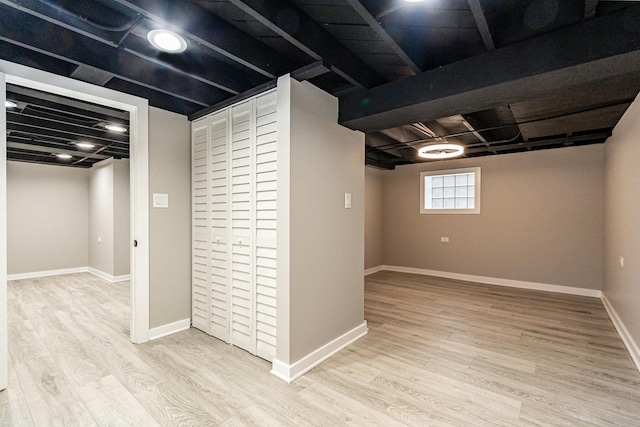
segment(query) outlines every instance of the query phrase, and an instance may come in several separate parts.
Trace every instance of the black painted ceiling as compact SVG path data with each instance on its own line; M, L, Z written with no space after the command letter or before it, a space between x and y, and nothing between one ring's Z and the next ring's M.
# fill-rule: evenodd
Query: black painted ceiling
M16 161L87 168L100 161L111 158L122 159L129 159L129 112L122 111L27 88L8 84L7 89L7 99L14 103L15 107L6 107L7 127L7 159ZM122 132L110 132L105 126L112 124L121 126L128 131ZM59 153L72 157L63 159L58 157Z
M300 80L307 80L340 98L340 124L367 132L367 164L388 168L418 161L416 148L436 142L449 141L464 144L469 157L603 142L640 89L640 4L628 1L558 0L426 0L417 4L399 0L93 0L0 0L0 58L146 98L154 106L194 117L212 108L274 84L276 77L288 73ZM145 40L148 30L167 27L185 36L188 50L180 54L159 53ZM96 155L125 156L105 149ZM19 142L40 144L36 137Z

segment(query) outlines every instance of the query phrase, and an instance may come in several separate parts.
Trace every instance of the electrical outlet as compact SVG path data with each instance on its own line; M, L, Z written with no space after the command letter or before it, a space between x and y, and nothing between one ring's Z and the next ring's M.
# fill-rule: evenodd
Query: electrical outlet
M450 242L449 241L449 237L441 237L441 242L446 243Z

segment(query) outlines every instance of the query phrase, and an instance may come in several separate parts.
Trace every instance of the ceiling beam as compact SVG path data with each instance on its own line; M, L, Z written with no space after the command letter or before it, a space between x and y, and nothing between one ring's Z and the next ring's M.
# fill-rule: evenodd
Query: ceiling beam
M129 123L129 112L71 99L55 94L15 85L7 84L7 97L17 95L15 98L27 104L43 107L48 110L57 111L61 111L68 114L85 119L101 120L116 119L123 120Z
M71 29L84 36L98 40L102 40L114 47L118 44L117 34L123 32L110 32L97 28L82 20L74 16L72 12L65 13L63 6L58 6L39 0L0 0L0 4L16 9L45 21L56 24L64 28Z
M72 155L78 157L84 157L96 159L100 160L104 160L110 157L106 155L98 154L87 152L82 152L74 150L73 147L64 148L62 147L58 148L31 144L27 144L14 142L7 142L7 148L26 151L44 153L54 154L63 153Z
M233 4L299 49L315 60L323 60L331 64L331 70L355 86L363 89L372 87L383 82L383 79L357 56L343 45L329 32L293 3L287 0L228 0Z
M112 0L128 8L143 16L196 42L241 65L257 72L271 79L276 78L289 72L298 67L277 52L209 11L195 2L189 1L161 0Z
M22 13L15 9L2 7L0 11L0 28L4 28L0 34L0 40L46 55L78 65L86 65L110 72L121 79L162 92L168 95L186 100L204 107L220 101L230 96L227 92L193 79L187 79L185 74L168 68L159 71L156 65L121 49L117 49L95 40L86 38L77 33ZM46 36L55 33L55 37Z
M62 124L53 124L49 121L40 121L36 122L30 118L15 114L7 113L7 129L14 133L22 134L43 139L52 138L56 140L76 141L83 140L88 140L103 145L129 146L128 139L117 139L112 136L107 135L107 133L96 129L82 129L77 126Z
M422 71L415 60L411 58L389 34L380 23L362 3L358 0L346 0L347 2L373 30L392 50L415 74L419 73Z
M378 149L374 147L365 146L365 165L369 166L373 166L378 168L391 170L395 169L395 165L407 163L405 159L390 154L384 151Z
M584 17L586 19L590 19L595 17L596 15L598 0L585 0L585 4Z
M491 51L496 49L495 43L488 24L485 13L479 0L467 0L477 26L483 41L488 51Z
M366 132L399 126L404 124L475 112L550 95L562 88L640 72L640 6L634 6L615 13L518 43L362 92L340 98L339 123L349 128Z
M22 0L18 3L14 0L0 0L0 3L38 19L86 37L94 41L102 43L114 49L123 50L144 60L182 75L187 78L192 78L213 87L227 92L233 95L244 91L256 84L261 83L265 80L257 80L231 66L208 55L199 55L195 59L189 51L181 55L162 54L150 46L146 40L143 41L140 37L130 36L116 43L112 35L104 31L98 30L88 25L82 20L60 12L57 8L46 5L38 0ZM192 50L197 50L200 46L192 46Z
M603 143L612 133L608 131L600 131L589 134L583 135L576 135L561 137L549 138L532 141L527 141L510 144L492 146L489 148L485 147L466 149L465 152L470 155L488 152L490 151L494 153L501 151L520 150L537 147L554 146L560 144L565 144L570 145L576 143Z
M291 77L299 81L304 81L312 79L320 76L330 72L331 65L322 60L319 60L315 62L301 68L290 73Z

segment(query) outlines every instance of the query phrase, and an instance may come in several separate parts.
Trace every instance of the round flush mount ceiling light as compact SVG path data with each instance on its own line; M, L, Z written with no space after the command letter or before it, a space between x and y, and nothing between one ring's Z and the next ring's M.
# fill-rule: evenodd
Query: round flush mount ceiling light
M85 149L91 149L95 147L95 144L90 143L86 142L80 142L75 144L77 147Z
M114 124L108 124L104 126L108 130L112 132L116 132L121 133L126 132L127 129L124 127L120 125Z
M464 153L464 147L460 145L456 144L440 144L430 145L423 147L418 150L418 156L429 159L444 159L458 157Z
M159 29L150 31L147 35L147 39L155 48L168 53L180 53L185 51L187 47L186 39L175 33L167 30Z
M66 160L71 159L73 156L63 153L59 153L61 154L56 154L57 157L61 159Z
M14 102L9 100L5 100L5 108L17 108L17 104Z

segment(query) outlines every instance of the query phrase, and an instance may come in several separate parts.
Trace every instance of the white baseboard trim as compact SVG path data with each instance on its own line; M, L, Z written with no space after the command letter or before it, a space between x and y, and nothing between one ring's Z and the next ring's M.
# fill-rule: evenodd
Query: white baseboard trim
M120 282L130 280L130 276L128 273L127 275L113 276L106 273L90 267L88 267L88 272L94 275L112 283Z
M27 279L68 274L81 273L88 272L88 267L79 267L75 268L61 269L35 272L14 274L7 275L7 281Z
M149 330L149 339L154 340L160 338L179 332L189 329L191 325L191 318L180 320L175 322L154 328Z
M606 310L610 318L627 349L638 371L640 371L640 348L634 340L615 310L605 295L602 295L601 299Z
M364 276L367 276L383 270L384 266L382 265L381 265L367 269L364 270Z
M273 360L272 374L290 383L340 350L346 347L368 333L367 324L365 320L362 324L344 334L314 351L291 365L282 362L276 359Z
M524 281L478 276L456 273L407 267L383 265L381 270L433 276L480 283L502 286L526 289L537 290L598 298L602 298L602 291L598 290L589 289Z

